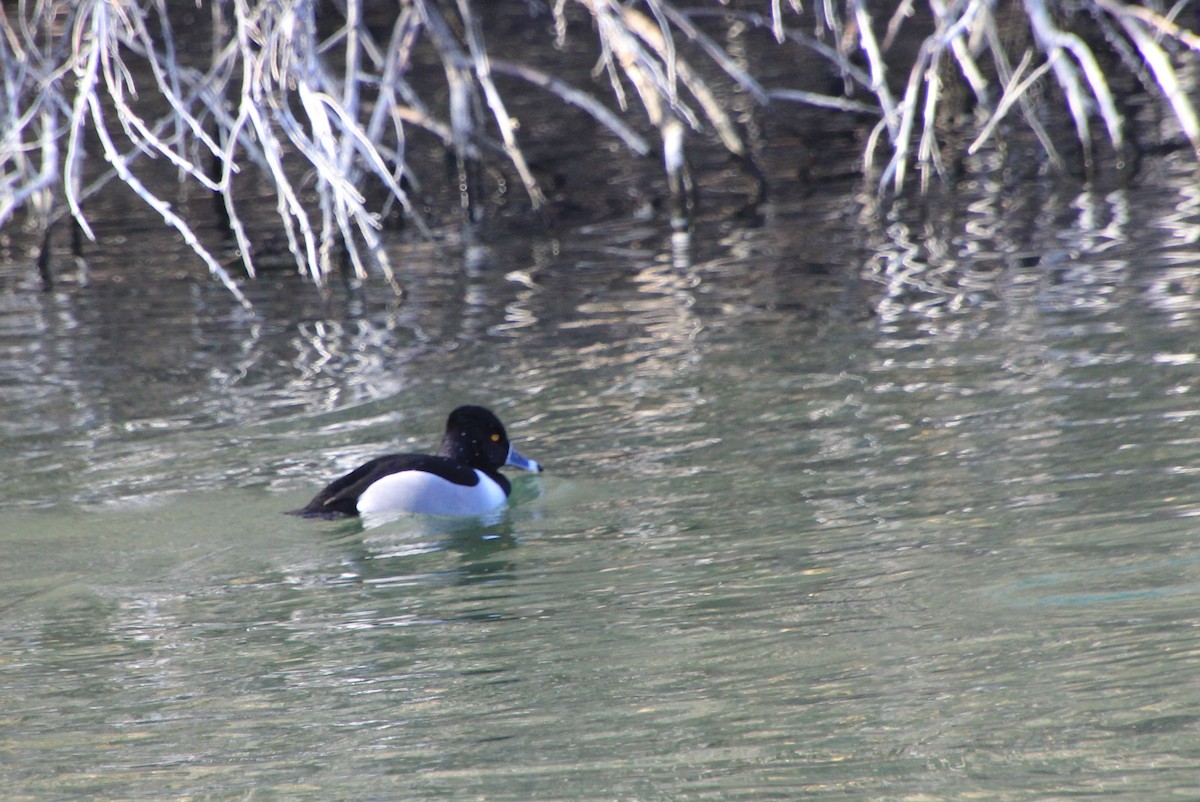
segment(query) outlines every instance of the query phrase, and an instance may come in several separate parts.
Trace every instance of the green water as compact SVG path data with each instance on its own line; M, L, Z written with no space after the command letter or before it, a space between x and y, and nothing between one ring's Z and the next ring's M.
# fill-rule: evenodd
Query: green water
M44 295L19 282L0 298L0 449L0 783L6 799L495 799L1150 800L1188 796L1200 780L1200 684L1197 403L1200 263L1189 253L1190 207L1156 189L1142 195L1064 196L1052 226L972 206L981 225L955 240L897 220L869 234L837 196L806 202L802 225L781 217L758 230L713 223L688 246L656 228L616 224L555 242L543 237L409 262L409 300L395 305L381 287L324 301L287 276L248 286L258 309L246 314L202 279L141 285L104 279ZM446 412L462 401L494 406L522 452L547 466L542 476L514 475L514 502L497 521L406 518L373 528L284 517L330 478L377 452L433 447Z

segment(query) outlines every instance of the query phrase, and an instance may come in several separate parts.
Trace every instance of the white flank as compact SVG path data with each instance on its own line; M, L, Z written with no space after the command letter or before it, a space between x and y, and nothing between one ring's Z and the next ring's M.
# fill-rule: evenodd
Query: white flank
M469 487L455 484L434 474L418 471L405 471L385 476L369 486L358 499L357 510L364 515L403 512L438 515L481 515L502 506L507 498L502 488L493 480L476 469L479 482Z

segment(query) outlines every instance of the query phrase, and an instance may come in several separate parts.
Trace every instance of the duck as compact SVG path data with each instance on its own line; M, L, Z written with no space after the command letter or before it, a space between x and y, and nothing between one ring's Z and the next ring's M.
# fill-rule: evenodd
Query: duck
M330 483L304 507L290 513L309 518L330 518L386 515L405 512L432 515L483 515L504 506L511 492L511 483L498 469L508 466L536 473L543 472L540 464L521 455L509 440L503 424L491 410L475 404L456 407L449 415L437 454L389 454L372 459Z

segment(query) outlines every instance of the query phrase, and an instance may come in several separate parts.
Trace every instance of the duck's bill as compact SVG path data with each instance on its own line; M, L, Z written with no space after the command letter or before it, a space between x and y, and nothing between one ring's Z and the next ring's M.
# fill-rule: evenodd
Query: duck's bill
M522 456L511 444L507 460L505 465L532 472L543 472L540 463Z

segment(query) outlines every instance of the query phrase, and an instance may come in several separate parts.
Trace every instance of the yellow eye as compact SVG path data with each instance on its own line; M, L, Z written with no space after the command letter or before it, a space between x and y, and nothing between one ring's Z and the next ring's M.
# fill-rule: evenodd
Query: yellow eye
M494 432L491 436L491 441L494 442L499 442L501 438L499 434Z

